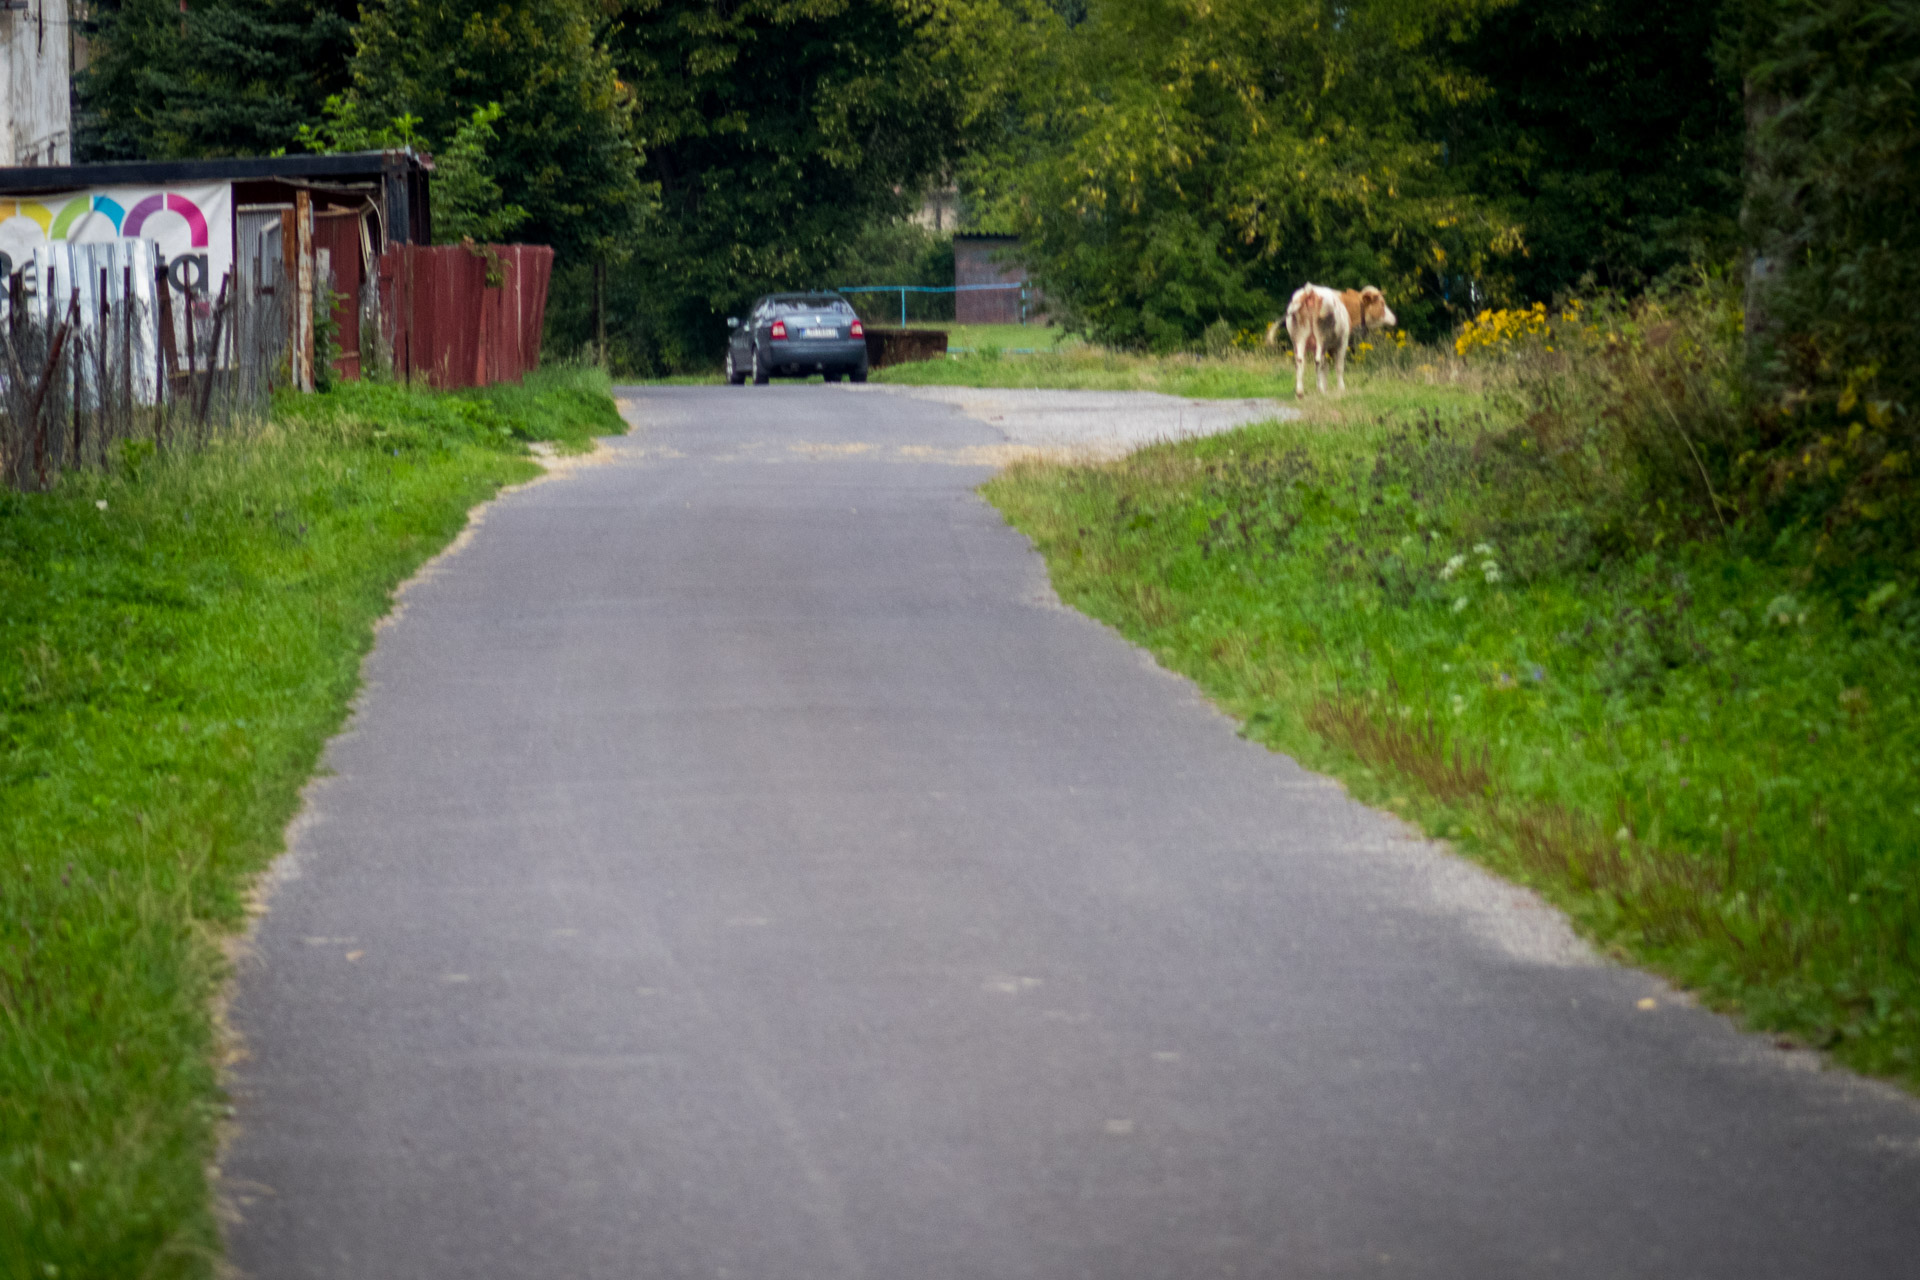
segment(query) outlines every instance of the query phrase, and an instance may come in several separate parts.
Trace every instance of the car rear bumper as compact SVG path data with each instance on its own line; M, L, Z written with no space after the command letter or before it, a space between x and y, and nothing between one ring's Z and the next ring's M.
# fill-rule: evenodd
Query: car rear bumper
M863 367L867 361L867 351L864 338L846 339L792 339L767 344L766 357L772 370L777 373L790 374L843 371Z

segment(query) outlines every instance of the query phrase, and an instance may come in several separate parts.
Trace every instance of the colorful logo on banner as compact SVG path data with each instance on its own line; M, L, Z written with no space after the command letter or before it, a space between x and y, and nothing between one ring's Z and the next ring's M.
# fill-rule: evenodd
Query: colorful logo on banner
M194 198L176 191L132 192L116 188L112 195L95 191L44 202L32 200L0 200L0 271L9 276L30 255L36 242L94 242L117 238L156 239L169 260L171 283L184 292L205 293L210 277L209 253L214 232L226 230ZM162 213L171 215L164 227L153 219ZM221 187L214 189L224 198L228 189ZM225 211L217 211L215 217L223 220Z

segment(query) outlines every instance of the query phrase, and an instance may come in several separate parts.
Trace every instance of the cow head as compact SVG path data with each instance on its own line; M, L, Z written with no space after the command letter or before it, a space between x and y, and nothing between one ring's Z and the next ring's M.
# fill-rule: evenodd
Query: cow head
M1392 328L1397 326L1397 319L1388 306L1381 290L1373 285L1360 290L1361 306L1361 321L1364 331L1379 328Z

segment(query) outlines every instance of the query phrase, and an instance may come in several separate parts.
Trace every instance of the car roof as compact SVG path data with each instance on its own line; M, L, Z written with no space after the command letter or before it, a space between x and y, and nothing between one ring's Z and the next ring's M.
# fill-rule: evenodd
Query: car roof
M820 305L831 304L846 301L842 295L835 293L813 292L815 293L777 293L764 296L761 302L779 302L800 303L810 305Z

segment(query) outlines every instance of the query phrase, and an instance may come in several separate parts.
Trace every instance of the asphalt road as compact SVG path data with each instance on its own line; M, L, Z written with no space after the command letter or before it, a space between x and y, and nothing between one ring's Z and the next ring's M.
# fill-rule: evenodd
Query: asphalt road
M247 1276L355 1280L959 1280L1186 1280L1193 1277L1907 1277L1920 1276L1920 1110L1907 1100L1740 1033L1639 972L1597 963L1550 912L1258 745L1116 635L1057 605L1035 553L971 492L1008 445L998 428L936 401L818 387L644 389L629 394L638 430L593 464L504 498L465 548L415 588L369 661L370 686L281 868L231 1015L249 1053L232 1073L238 1130L224 1164L232 1256Z

